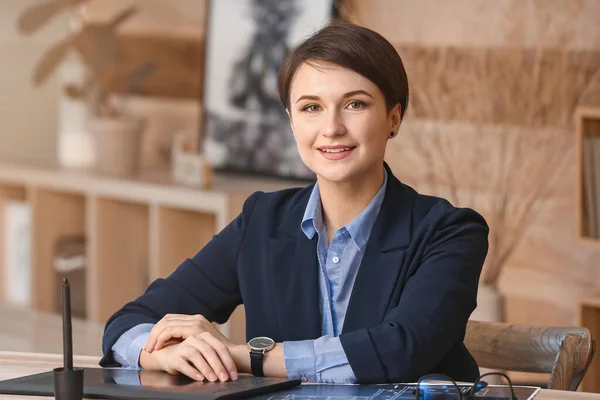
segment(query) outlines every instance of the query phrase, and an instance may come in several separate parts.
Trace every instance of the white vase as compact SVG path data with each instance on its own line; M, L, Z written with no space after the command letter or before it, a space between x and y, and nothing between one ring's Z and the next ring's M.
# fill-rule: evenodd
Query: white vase
M61 89L59 98L58 107L57 158L59 165L63 167L88 168L94 165L94 141L88 126L88 111L85 102L79 99L73 99L66 95L65 91ZM79 57L71 52L59 70L61 88L67 85L82 86L86 71Z
M131 176L137 172L139 163L139 156L142 145L142 135L144 127L143 120L129 117L121 118L91 118L89 124L90 130L93 134L95 139L96 160L95 165L96 170L101 173L116 176Z
M57 153L58 164L63 167L72 168L88 168L93 166L94 162L94 143L92 135L86 132L74 132L60 131L57 139L58 155Z

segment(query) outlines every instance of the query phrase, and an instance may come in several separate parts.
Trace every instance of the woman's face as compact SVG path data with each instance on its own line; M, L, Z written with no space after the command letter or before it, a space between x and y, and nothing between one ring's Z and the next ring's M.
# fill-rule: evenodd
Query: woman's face
M354 71L329 63L320 63L316 68L304 62L298 69L290 87L290 108L288 112L300 155L303 161L319 178L334 182L349 182L368 178L380 173L386 145L390 132L397 132L400 124L400 114L398 104L388 113L383 93L374 83Z

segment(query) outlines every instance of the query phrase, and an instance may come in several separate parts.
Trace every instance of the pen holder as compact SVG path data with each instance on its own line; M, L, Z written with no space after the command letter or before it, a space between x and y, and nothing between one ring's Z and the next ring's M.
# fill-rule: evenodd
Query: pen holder
M84 370L81 368L75 368L67 370L63 368L53 368L54 376L54 392L56 400L83 400L83 386Z

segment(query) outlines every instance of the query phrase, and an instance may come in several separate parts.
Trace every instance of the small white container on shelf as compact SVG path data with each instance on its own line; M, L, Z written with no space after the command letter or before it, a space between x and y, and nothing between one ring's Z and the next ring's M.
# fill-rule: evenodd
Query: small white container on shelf
M172 148L171 171L174 180L179 183L188 186L206 188L212 187L212 168L207 159L200 153L189 150L193 148L191 142L193 137L183 131L175 134Z

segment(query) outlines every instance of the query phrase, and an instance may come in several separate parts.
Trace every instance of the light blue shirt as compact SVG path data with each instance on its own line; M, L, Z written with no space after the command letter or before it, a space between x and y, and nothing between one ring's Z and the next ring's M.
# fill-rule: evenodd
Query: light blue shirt
M329 244L323 216L318 183L313 187L301 225L302 232L310 239L318 234L317 254L319 265L320 308L322 319L321 337L315 340L293 341L284 342L283 347L286 370L290 378L313 382L328 383L354 383L356 379L348 361L338 336L342 329L355 279L375 221L378 215L384 198L388 175L384 169L384 180L383 184L366 208L354 220L337 231ZM141 324L124 333L112 347L115 360L126 368L139 368L139 356L154 324Z
M335 383L354 383L356 379L338 337L342 330L352 290L369 237L383 201L387 184L387 171L384 170L384 183L368 205L353 221L338 230L334 235L332 241L328 244L328 236L324 222L318 182L314 187L306 208L301 227L306 236L311 239L318 234L317 254L319 265L320 297L319 302L322 319L321 330L322 337L315 340L284 342L284 358L289 378L299 378L305 381Z

